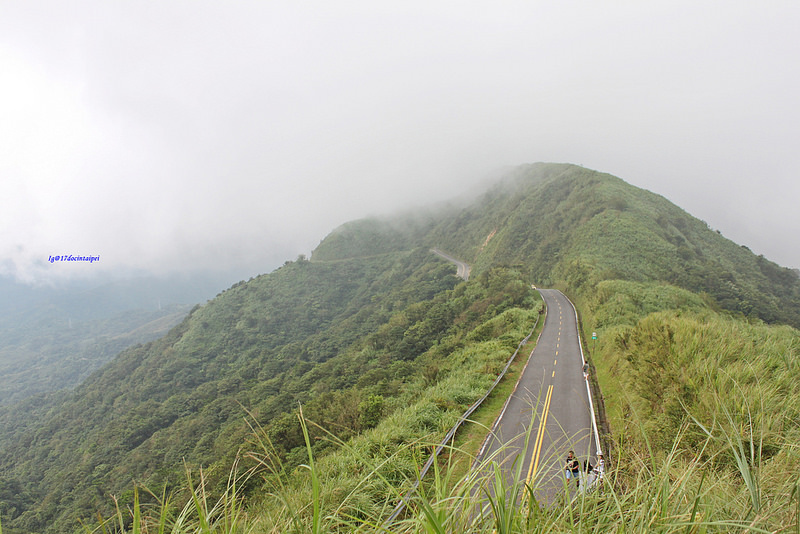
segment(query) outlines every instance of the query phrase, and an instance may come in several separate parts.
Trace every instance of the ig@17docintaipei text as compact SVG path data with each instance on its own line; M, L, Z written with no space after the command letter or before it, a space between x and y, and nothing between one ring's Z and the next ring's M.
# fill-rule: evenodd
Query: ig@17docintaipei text
M99 255L95 256L84 256L64 255L59 256L49 256L49 262L52 263L60 261L81 262L87 262L91 263L99 260Z

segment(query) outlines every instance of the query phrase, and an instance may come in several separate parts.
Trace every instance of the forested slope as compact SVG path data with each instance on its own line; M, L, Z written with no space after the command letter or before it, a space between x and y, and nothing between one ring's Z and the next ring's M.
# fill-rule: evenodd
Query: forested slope
M96 279L51 281L52 285L31 286L8 277L0 277L0 405L11 405L33 395L73 388L127 347L161 337L184 318L193 305L206 300L218 292L222 279L230 279L223 274L197 273L166 277L144 276L116 280L99 274Z
M453 267L422 249L361 259L330 262L291 261L273 273L234 286L204 306L195 308L186 320L162 339L127 350L55 406L37 398L26 405L35 419L23 419L18 411L3 412L2 456L4 528L56 531L108 504L108 494L129 492L135 480L153 487L182 481L184 464L206 466L209 480L223 484L235 455L251 431L244 421L249 411L253 424L265 425L291 466L302 461L293 412L300 402L323 423L335 422L337 433L346 438L376 424L384 414L373 406L402 393L406 384L422 377L426 369L416 367L413 361L446 334L466 329L532 296L527 286L498 271L468 292L434 300L457 284Z
M116 314L108 318L83 321L68 322L43 321L27 325L27 332L18 327L0 330L3 345L0 349L0 405L12 405L36 394L52 392L78 385L92 372L110 360L122 350L137 343L147 342L162 336L185 317L192 305L171 305L159 310L132 310Z

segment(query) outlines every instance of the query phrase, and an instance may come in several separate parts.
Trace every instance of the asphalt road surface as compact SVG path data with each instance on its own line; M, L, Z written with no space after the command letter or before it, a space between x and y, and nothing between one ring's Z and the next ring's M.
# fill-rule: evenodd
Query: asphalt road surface
M534 493L539 503L553 502L565 486L564 466L568 451L573 450L583 466L583 462L589 458L593 464L596 459L596 448L589 397L583 372L583 360L579 344L575 311L569 300L559 290L539 289L547 307L547 313L541 336L524 369L516 387L483 446L479 459L486 459L496 455L494 459L501 467L505 481L509 482L515 477L524 478L534 489ZM571 493L575 491L575 482L571 480L567 487Z
M453 263L457 266L457 276L467 281L469 279L470 271L470 266L467 264L457 259L438 249L435 248L430 251L449 261Z

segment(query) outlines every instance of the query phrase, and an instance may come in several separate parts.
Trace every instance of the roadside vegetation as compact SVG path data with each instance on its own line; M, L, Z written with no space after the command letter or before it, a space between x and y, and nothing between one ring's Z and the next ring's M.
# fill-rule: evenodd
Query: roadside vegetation
M244 456L258 461L247 471L240 462L231 475L226 493L210 497L198 473L191 473L193 494L179 503L139 505L140 530L134 530L135 507L122 509L110 521L124 532L477 532L798 532L800 504L800 387L796 379L800 334L790 327L776 327L721 315L692 300L685 307L626 314L622 325L605 325L594 353L614 433L608 472L600 489L550 506L530 505L530 489L521 484L506 487L505 497L493 498L483 490L492 480L492 457L477 471L452 468L461 457L471 458L474 450L456 443L440 457L417 493L406 493L437 440L489 383L481 369L501 364L530 323L532 314L511 309L472 332L505 328L506 345L493 339L479 341L454 354L444 380L409 396L410 404L357 437L345 441L309 420L301 410L293 414L304 440L303 463L286 468L265 430L255 427ZM410 505L396 521L384 522L402 495ZM154 520L166 517L180 526L156 531ZM602 317L604 305L619 306L620 299L600 299L594 312ZM652 287L653 294L664 294L665 287ZM677 300L663 299L663 305L670 308ZM649 290L636 286L638 296ZM673 296L683 303L678 289Z
M720 428L706 436L699 446L687 437L692 431L689 421L680 427L668 449L659 451L629 443L616 449L615 462L599 489L539 507L531 497L531 488L518 483L506 488L506 494L496 499L483 491L493 475L475 476L475 472L492 472L492 458L487 458L478 470L453 478L446 460L440 460L418 492L405 498L410 502L406 513L391 523L384 520L414 477L393 481L390 476L403 457L415 457L415 451L433 443L423 441L403 445L379 460L359 446L336 442L339 450L325 461L315 460L309 440L307 462L280 483L271 476L282 467L273 466L232 476L225 494L212 496L205 490L201 474L187 474L192 493L182 501L161 494L153 504L142 504L137 495L130 507L119 507L111 518L87 527L85 532L151 533L158 532L188 533L371 532L411 533L426 532L505 533L586 532L797 532L800 503L798 480L781 471L763 469L759 453L751 458L741 445L755 429L747 426ZM237 488L248 476L270 481L258 497L249 497ZM637 444L648 443L644 425L633 428ZM342 461L361 468L356 474L342 475ZM260 452L263 459L271 456L268 444ZM744 461L731 465L731 459ZM300 419L305 427L312 423Z

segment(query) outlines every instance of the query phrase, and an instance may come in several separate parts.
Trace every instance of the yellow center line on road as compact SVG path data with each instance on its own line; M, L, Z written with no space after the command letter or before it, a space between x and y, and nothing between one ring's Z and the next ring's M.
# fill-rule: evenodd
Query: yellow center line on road
M540 458L543 439L545 431L546 422L552 397L553 385L551 384L548 388L544 405L540 419L540 423L535 443L534 444L534 449L531 457L531 461L526 481L530 485L537 472Z

